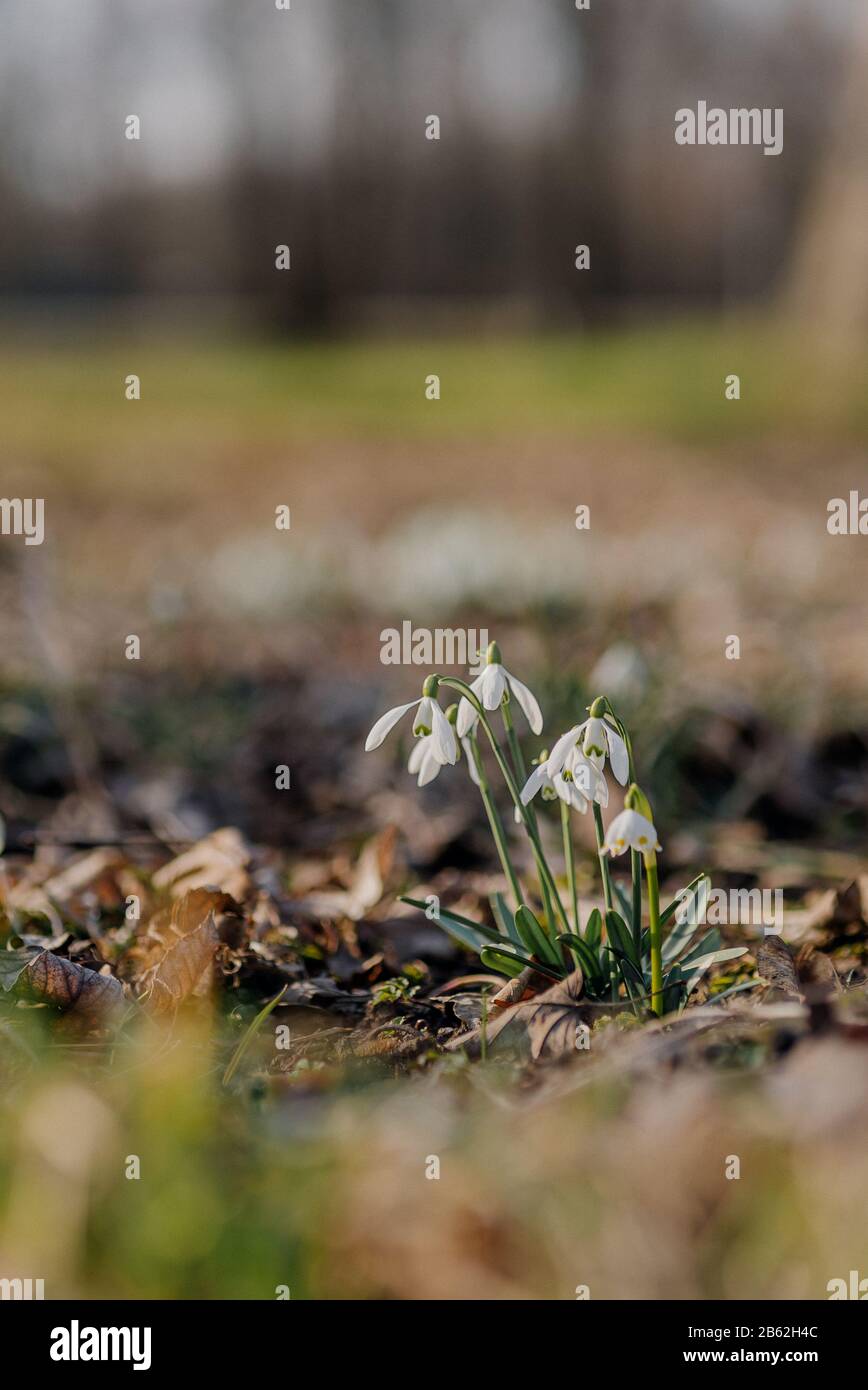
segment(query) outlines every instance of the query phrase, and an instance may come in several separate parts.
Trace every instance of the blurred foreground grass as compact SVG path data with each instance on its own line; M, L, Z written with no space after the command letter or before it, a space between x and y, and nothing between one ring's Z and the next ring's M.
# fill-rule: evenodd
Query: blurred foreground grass
M295 1298L574 1298L580 1284L595 1298L827 1298L827 1282L863 1265L868 1225L864 1196L868 1165L868 1089L862 1048L833 1041L804 1046L769 1070L708 1073L685 1071L572 1085L547 1097L517 1096L514 1066L439 1061L397 1084L386 1069L355 1078L326 1068L253 1082L249 1071L233 1095L223 1090L203 1024L118 1047L110 1061L54 1048L7 1090L0 1112L0 1275L45 1278L47 1297L275 1298L281 1285ZM125 1177L132 1155L140 1158L141 1178ZM725 1178L733 1155L741 1161L740 1179ZM426 1178L433 1156L439 1160L439 1179Z

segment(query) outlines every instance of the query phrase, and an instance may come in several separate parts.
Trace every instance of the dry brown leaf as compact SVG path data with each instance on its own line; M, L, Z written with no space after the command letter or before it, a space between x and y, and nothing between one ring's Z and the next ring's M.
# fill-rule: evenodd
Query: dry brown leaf
M358 920L380 901L384 894L385 886L393 864L397 832L395 826L390 825L366 844L358 859L349 892L346 913L353 920Z
M250 879L246 868L250 858L249 849L239 831L233 827L224 827L213 832L157 871L153 876L153 883L159 890L167 889L173 897L179 897L197 888L210 888L220 890L239 900L246 896L250 886Z
M803 949L797 958L798 977L807 999L811 1004L843 992L843 986L833 963L829 957L816 949L809 947Z
M167 948L179 938L189 934L198 928L211 912L217 918L227 913L239 913L239 905L231 895L222 891L203 888L197 888L176 899L169 908L165 908L154 914L147 924L147 935Z
M540 977L530 967L519 976L507 982L501 991L490 1000L485 1026L486 1045L491 1046L504 1030L516 1022L525 1026L532 1057L564 1055L576 1050L577 1026L588 1021L588 1012L580 1002L584 987L583 972L578 968L565 979L528 999L523 998ZM473 1057L481 1050L481 1027L453 1039L445 1046L447 1051L465 1050Z
M50 1005L65 1013L75 1012L84 1022L96 1024L110 1024L124 1003L123 987L119 981L111 975L99 973L46 950L35 957L20 975L13 991L23 998Z
M165 954L153 971L146 1003L149 1012L159 1015L171 1012L191 996L201 997L209 992L213 977L213 962L219 943L218 935L213 913L209 913L206 919L195 930L180 938Z
M518 1003L527 998L533 998L538 991L547 987L549 981L531 967L527 967L519 975L508 980L490 999L490 1003L499 1010Z
M794 959L787 945L778 936L769 936L762 941L756 951L757 970L759 975L771 988L791 997L803 999Z
M76 858L42 884L43 891L55 902L65 903L73 896L88 888L98 879L108 872L121 867L123 860L119 850L111 848L98 848Z
M813 935L834 936L855 927L857 936L864 932L868 907L868 876L863 876L858 880L851 880L836 888L828 889L807 908L792 911L787 915L790 928L796 932L799 939Z
M584 1022L584 1012L579 1003L584 987L584 978L581 969L577 968L565 979L530 1001L518 1004L516 1008L526 1026L530 1040L532 1057L537 1060L541 1055L562 1056L577 1050L577 1027Z
M394 860L397 831L395 826L391 825L366 843L357 860L347 889L329 889L308 893L298 905L318 916L334 918L347 917L354 922L360 920L382 900Z
M200 888L187 893L167 907L161 909L151 917L131 953L136 963L136 976L143 976L163 959L167 951L181 939L198 929L209 915L213 915L220 931L228 914L239 914L239 906L231 895L219 891Z

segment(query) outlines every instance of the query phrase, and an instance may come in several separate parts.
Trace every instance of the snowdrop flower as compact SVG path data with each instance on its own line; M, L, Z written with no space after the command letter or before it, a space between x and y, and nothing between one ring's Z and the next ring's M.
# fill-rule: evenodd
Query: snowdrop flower
M495 641L488 646L485 669L471 684L470 688L486 710L497 710L506 698L514 697L524 713L530 727L535 734L541 733L543 725L542 714L538 702L530 690L503 666L499 647ZM457 724L458 737L465 737L475 726L478 720L478 714L467 699L463 698L460 703Z
M628 849L640 851L644 856L660 849L656 829L651 821L635 809L625 809L614 818L606 832L603 850L616 857Z
M522 803L526 805L539 791L545 800L559 798L574 809L584 814L593 800L606 807L608 801L608 789L603 773L575 746L568 754L562 769L553 776L549 775L547 755L541 755L537 765L527 780L521 794Z
M437 695L438 681L436 677L428 677L425 682L421 698L387 711L374 725L366 739L365 751L371 751L379 747L392 729L409 710L416 710L413 722L413 733L420 741L430 739L416 765L410 770L422 772L421 764L427 756L433 757L440 765L454 764L458 757L458 747L453 729L438 702Z
M435 734L431 733L420 736L415 743L407 764L407 772L417 776L417 786L422 787L434 781L445 764L439 759ZM479 779L469 739L461 739L461 745L471 780L475 785L479 786ZM454 724L458 706L453 704L445 712L450 725Z
M613 726L601 716L602 701L595 701L588 719L570 729L555 743L547 764L548 775L552 778L563 769L569 756L580 747L584 755L602 772L607 754L614 775L621 785L626 785L629 774L629 757L625 741Z
M521 792L520 797L522 804L527 805L540 792L544 800L554 800L558 796L552 780L548 775L546 770L547 750L543 751L534 762L534 767ZM516 807L515 815L517 819L522 820Z
M418 774L417 779L417 786L422 787L435 780L444 764L437 756L436 740L433 732L416 739L407 764L407 771L414 775Z

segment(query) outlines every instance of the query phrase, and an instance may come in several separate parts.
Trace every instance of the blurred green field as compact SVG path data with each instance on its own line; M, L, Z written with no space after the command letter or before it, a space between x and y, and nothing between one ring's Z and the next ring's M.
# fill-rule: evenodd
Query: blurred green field
M508 437L517 432L579 436L602 432L702 443L768 435L852 440L868 433L868 356L824 359L813 343L762 322L726 325L696 323L535 338L459 338L291 344L149 338L118 333L50 343L27 338L0 346L0 400L8 449L23 456L50 457L57 467L73 469L125 438L134 419L137 443L154 447L156 468L171 451L242 442L246 450L322 438L398 439ZM142 378L142 400L133 405L124 399L124 378L131 372ZM731 372L741 377L741 400L724 400L724 378ZM425 379L432 373L441 377L441 401L425 399Z

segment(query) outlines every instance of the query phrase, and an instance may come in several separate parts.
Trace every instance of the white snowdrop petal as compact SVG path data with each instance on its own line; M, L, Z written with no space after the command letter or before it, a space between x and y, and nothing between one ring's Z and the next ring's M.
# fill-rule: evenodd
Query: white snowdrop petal
M418 787L423 787L433 781L439 774L442 764L430 748L425 750L417 781Z
M429 732L433 731L434 714L432 713L437 703L428 696L423 696L419 703L418 711L414 721L414 728L421 727Z
M614 817L607 828L604 839L604 848L611 853L616 855L624 852L627 847L627 837L630 827L630 816L635 813L625 810Z
M396 707L388 711L377 721L368 734L365 744L365 751L371 751L380 746L390 731L405 713L420 703L419 701L412 701L406 704Z
M606 751L606 743L603 722L597 718L589 718L586 724L582 747L586 756L596 759L604 758Z
M643 852L659 849L656 829L649 820L634 810L626 809L613 819L606 833L605 846L612 854L619 855L629 848Z
M506 681L503 668L499 663L493 663L486 666L481 678L481 698L483 706L488 710L496 710L500 706L506 685Z
M427 738L416 739L407 764L407 771L413 774L418 772L423 761L427 750Z
M574 726L557 740L552 749L546 765L546 770L549 777L553 777L563 769L570 750L575 747L575 743L582 726Z
M567 782L560 774L556 774L552 780L552 785L557 796L569 806L572 806L572 798L573 784Z
M453 764L457 761L457 746L454 731L442 710L435 700L431 704L433 724L432 730L435 742L432 746L435 750L439 761L444 763Z
M542 732L543 724L543 719L540 707L535 697L528 687L511 674L507 673L507 678L510 689L521 708L533 733L538 735Z
M527 780L521 792L520 797L522 804L527 805L544 784L547 779L546 769L545 765L540 765L533 770Z
M605 723L604 727L608 746L611 768L614 776L621 785L626 785L629 775L629 758L625 741L616 730Z
M459 703L456 726L457 735L461 738L465 738L476 725L478 718L477 712L466 698L462 697Z
M469 776L474 785L480 786L479 776L476 767L472 749L468 739L464 738L461 740L463 750L466 758Z

